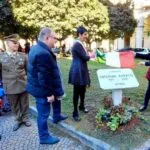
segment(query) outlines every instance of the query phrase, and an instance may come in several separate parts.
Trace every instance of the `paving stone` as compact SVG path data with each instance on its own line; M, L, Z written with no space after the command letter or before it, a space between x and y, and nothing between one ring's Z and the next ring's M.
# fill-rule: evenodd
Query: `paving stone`
M16 131L14 132L12 131L14 123L14 117L9 113L10 114L5 114L2 116L0 116L0 133L2 136L2 138L0 142L0 150L89 150L91 149L87 147L78 141L77 141L66 134L60 131L59 131L53 127L50 127L50 131L52 132L52 135L55 135L60 138L60 142L58 144L50 145L45 145L47 144L40 145L38 139L38 135L36 121L31 115L30 119L31 117L32 126L30 127L26 127L23 125Z

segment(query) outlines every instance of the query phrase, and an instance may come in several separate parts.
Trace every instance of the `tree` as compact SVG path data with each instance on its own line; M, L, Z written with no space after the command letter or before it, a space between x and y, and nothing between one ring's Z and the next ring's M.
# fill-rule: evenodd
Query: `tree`
M52 1L44 0L37 0L39 1L33 0L32 1L26 0L14 0L12 4L14 14L17 21L22 24L22 26L34 28L36 30L37 30L42 27L47 26L52 28L58 33L60 38L63 39L68 35L74 33L76 27L80 25L83 25L87 27L92 38L101 39L106 36L109 30L109 26L108 21L109 23L107 8L102 4L97 1L99 0L50 0Z
M109 38L113 40L117 38L122 37L129 38L133 33L137 24L136 20L134 18L133 12L133 8L131 6L131 0L127 0L127 2L123 4L119 3L116 5L115 5L108 1L100 0L104 5L108 7L110 22L110 27Z
M109 21L107 8L102 5L102 3L100 3L96 0L81 0L77 2L76 1L76 5L70 9L69 17L72 18L74 25L75 26L82 25L86 26L89 32L90 37L94 40L101 40L106 37L106 36L109 31Z
M8 35L14 32L15 27L15 23L12 12L11 7L8 1L6 0L1 0L0 3L0 35L1 39L4 35Z

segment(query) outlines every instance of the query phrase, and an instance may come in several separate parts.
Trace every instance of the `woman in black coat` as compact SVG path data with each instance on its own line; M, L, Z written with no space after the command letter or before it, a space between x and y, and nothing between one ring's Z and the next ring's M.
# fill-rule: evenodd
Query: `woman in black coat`
M89 62L90 57L88 54L88 53L83 44L87 39L88 37L87 30L83 27L82 26L77 29L77 34L78 38L75 42L72 49L72 57L73 57L71 66L69 74L69 83L73 85L73 107L74 105L73 117L75 121L79 121L81 120L79 116L78 109L78 101L80 96L80 103L79 110L80 110L86 113L89 111L85 108L84 103L86 88L87 85L90 85L90 80L88 68L87 63L88 60Z

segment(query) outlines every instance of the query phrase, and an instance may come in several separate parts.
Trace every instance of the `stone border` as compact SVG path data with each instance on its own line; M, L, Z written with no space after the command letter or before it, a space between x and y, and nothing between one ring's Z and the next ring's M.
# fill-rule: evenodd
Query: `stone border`
M110 147L112 146L100 140L87 135L82 133L83 132L78 131L73 127L63 122L61 122L58 124L54 124L52 123L52 119L51 115L48 119L48 122L54 126L58 128L64 132L65 132L74 138L78 140L82 143L95 150L114 150L117 148ZM30 105L30 110L31 114L34 114L32 115L37 116L37 109L35 107L31 106Z
M144 144L134 149L135 150L150 150L150 139L148 139Z

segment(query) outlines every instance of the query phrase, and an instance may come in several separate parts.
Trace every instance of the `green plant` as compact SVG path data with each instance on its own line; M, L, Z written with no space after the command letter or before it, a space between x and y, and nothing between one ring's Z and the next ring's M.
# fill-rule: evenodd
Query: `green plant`
M107 123L107 127L109 127L111 131L116 131L121 125L126 124L131 120L132 120L133 117L137 117L144 120L141 114L136 107L131 106L127 105L121 105L123 106L119 106L111 107L110 110L107 110L103 108L100 109L96 116L96 121L98 125L98 127L99 127L105 124L106 123Z
M109 111L103 108L101 108L96 115L96 122L98 123L102 123L102 121L106 120L104 119L105 117L107 121L107 117L109 117Z
M131 120L132 116L133 116L132 113L125 110L124 114L121 116L120 120L120 124L124 124Z
M112 131L117 131L115 130L119 127L121 115L117 113L118 114L113 115L109 118L111 118L111 122L110 120L107 124L108 128L109 126Z
M135 114L139 112L137 108L133 106L125 105L124 104L125 110L128 112L132 112L130 113Z

